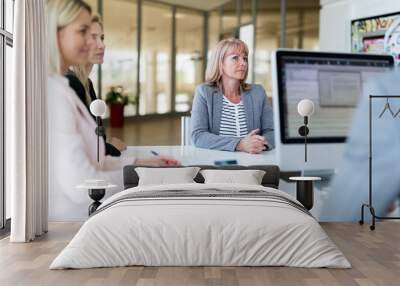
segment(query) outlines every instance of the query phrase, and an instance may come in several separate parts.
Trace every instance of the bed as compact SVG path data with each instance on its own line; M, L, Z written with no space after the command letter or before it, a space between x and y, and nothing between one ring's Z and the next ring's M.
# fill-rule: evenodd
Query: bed
M264 166L225 166L218 169L253 170L265 170L260 185L254 185L231 183L204 183L204 179L199 172L194 179L195 183L175 184L163 184L148 186L139 186L139 177L134 166L124 167L124 178L125 190L108 198L84 224L72 240L50 265L50 269L113 267L134 265L155 266L273 266L351 268L350 263L327 235L316 220L302 205L291 196L279 190L279 167L271 165ZM198 166L203 170L216 169L216 166Z

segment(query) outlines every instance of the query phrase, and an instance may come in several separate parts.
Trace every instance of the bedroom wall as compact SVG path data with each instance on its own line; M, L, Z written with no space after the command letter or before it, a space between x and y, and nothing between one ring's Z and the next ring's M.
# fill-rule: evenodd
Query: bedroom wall
M321 11L320 12L320 47L321 51L330 51L349 52L351 48L350 42L351 28L350 30L351 21L355 19L391 13L400 11L400 0L320 0Z

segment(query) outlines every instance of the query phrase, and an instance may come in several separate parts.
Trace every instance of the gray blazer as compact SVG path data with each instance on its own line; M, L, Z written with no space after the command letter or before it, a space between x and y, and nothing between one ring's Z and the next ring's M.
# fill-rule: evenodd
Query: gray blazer
M223 102L223 93L219 88L204 84L197 86L193 103L191 115L191 134L193 143L197 147L228 151L234 151L241 138L235 137L227 137L219 136L220 124ZM251 85L250 90L241 90L241 95L245 109L247 124L247 128L249 132L255 129L259 128L262 136L266 138L270 147L274 147L274 138L273 117L272 110L269 104L265 91L261 85Z

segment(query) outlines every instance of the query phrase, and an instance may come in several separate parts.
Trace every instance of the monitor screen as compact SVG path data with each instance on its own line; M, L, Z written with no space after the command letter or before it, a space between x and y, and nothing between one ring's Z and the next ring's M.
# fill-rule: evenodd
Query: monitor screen
M297 103L303 99L311 99L314 103L314 114L310 117L309 124L310 131L308 142L313 143L335 143L344 142L350 126L354 110L363 91L363 83L370 78L374 78L383 72L387 71L393 67L393 57L384 55L355 54L292 51L278 50L276 54L276 68L278 89L280 132L282 143L304 143L304 139L298 133L298 129L303 123L303 118L297 113Z

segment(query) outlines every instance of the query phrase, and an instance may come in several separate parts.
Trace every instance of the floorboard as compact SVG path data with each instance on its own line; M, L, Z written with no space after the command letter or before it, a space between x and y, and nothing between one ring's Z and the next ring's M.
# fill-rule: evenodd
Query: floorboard
M80 227L80 223L51 223L47 234L31 243L10 243L8 238L0 239L0 285L4 286L31 285L54 285L58 286L93 285L179 286L183 285L206 286L224 285L228 286L301 285L307 286L322 285L340 285L383 286L400 285L398 276L400 272L400 222L379 222L375 231L370 231L367 225L361 226L355 223L320 223L330 237L344 253L352 264L353 269L315 269L280 267L130 267L91 269L81 270L48 270L49 265L58 253L63 249Z

